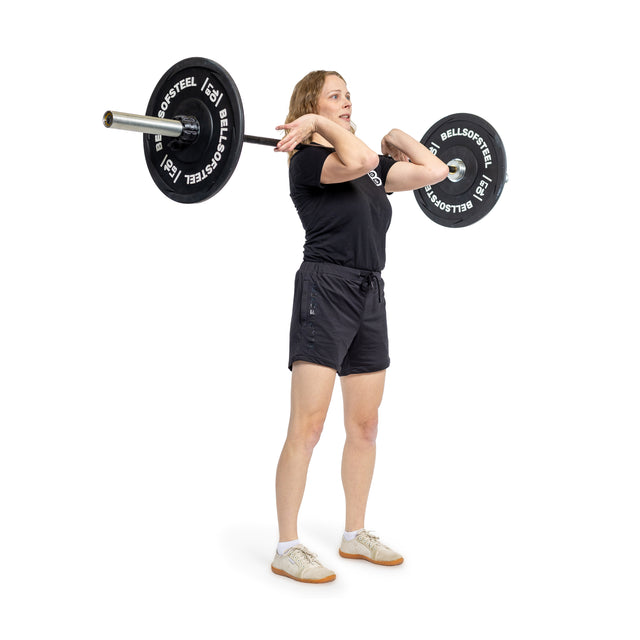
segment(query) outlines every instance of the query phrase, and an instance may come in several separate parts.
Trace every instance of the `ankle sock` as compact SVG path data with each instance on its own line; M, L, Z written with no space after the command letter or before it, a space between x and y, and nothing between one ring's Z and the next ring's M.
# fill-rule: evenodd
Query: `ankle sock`
M298 539L290 541L279 542L277 546L277 554L282 555L288 551L292 547L299 544L299 540Z
M345 531L343 535L345 540L350 541L354 540L358 533L359 533L364 530L362 529L358 529L358 530L350 532Z

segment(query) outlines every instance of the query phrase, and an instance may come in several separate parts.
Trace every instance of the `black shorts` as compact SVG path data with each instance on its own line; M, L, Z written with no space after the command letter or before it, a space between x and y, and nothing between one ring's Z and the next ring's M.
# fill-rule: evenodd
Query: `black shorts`
M297 359L334 368L341 376L357 373L368 373L386 369L390 365L384 290L384 283L379 272L364 271L327 263L303 262L295 277L295 290L290 335L289 369Z

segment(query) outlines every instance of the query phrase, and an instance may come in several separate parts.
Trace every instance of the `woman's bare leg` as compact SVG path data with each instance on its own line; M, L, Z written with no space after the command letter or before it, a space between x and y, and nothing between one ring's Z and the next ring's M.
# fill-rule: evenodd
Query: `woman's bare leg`
M345 494L346 506L345 531L353 531L364 528L365 512L375 464L378 417L378 409L382 400L386 371L363 374L354 374L341 378L346 436L342 462L342 480Z
M307 362L298 361L292 365L291 412L287 436L278 464L276 476L276 498L279 528L279 538L281 542L298 539L297 519L306 483L307 471L313 450L320 437L330 402L335 381L336 370Z

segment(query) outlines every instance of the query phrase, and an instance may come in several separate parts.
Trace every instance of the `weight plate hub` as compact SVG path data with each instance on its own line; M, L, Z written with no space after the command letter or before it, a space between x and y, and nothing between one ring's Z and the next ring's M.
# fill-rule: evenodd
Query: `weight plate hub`
M454 160L461 160L465 166L465 175L458 182L447 179L414 192L420 207L429 218L441 225L451 227L463 227L477 222L493 208L501 194L506 178L506 157L504 147L498 133L486 120L472 114L460 113L445 117L432 126L422 138L421 143L446 164Z
M156 185L168 198L181 203L194 203L206 200L223 188L235 169L241 154L244 131L244 112L239 92L232 78L223 67L210 59L195 57L180 61L168 70L154 88L145 115L176 120L181 116L195 117L199 125L199 132L194 142L159 135L143 134L144 149L147 166Z

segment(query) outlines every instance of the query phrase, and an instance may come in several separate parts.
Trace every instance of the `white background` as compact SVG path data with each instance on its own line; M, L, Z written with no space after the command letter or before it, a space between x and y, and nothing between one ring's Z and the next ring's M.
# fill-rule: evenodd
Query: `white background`
M4 638L139 639L237 637L413 637L446 639L639 638L639 345L637 153L637 36L629 2L433 2L216 3L116 2L102 4L62 2L4 8L0 246L1 540L2 634ZM332 585L301 585L273 575L269 569L277 538L273 478L288 419L289 372L286 367L293 275L301 259L302 228L289 198L286 159L265 147L246 145L235 173L223 191L202 205L179 205L162 196L147 173L140 135L103 129L100 116L107 109L144 113L150 93L166 69L189 55L213 58L231 73L243 97L247 134L275 136L295 82L313 68L337 69L348 79L359 135L374 148L392 126L420 137L439 117L461 111L480 114L497 128L507 149L509 181L496 208L478 224L459 230L436 226L420 211L412 194L395 194L385 274L392 358L381 416L378 460L367 524L407 556L404 566L389 569L340 559L336 554L344 514L339 469L343 437L339 385L321 443L314 454L301 515L301 537L339 576Z

